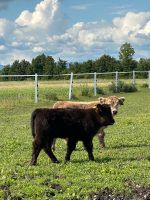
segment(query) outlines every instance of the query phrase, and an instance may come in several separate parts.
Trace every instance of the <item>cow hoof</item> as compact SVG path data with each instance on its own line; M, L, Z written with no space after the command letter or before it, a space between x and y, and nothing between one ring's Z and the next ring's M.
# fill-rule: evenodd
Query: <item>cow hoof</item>
M31 162L29 159L28 161L24 161L23 164L30 165L32 164L30 164Z
M105 145L101 145L100 148L104 149L106 146Z
M94 161L94 157L90 157L89 159L90 161Z
M64 163L65 164L69 163L71 161L69 160L65 160Z
M37 163L30 162L29 165L31 166L35 166L36 164Z
M61 163L57 160L56 160L54 161L52 162L54 163Z
M70 160L71 159L65 159L64 163L68 163Z

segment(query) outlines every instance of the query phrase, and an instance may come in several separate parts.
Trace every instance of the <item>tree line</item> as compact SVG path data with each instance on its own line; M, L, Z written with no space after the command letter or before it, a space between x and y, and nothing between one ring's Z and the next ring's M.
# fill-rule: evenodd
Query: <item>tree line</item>
M134 48L130 45L132 44L125 42L120 48L119 55L119 59L110 56L105 54L95 60L88 60L84 62L73 62L68 65L67 61L60 59L56 62L52 56L47 56L44 54L38 55L37 57L33 58L31 62L24 60L20 61L16 60L11 64L5 66L0 70L0 74L3 75L31 75L36 73L40 75L56 75L73 72L74 73L91 73L96 72L100 73L105 72L110 72L119 71L117 72L131 71L135 70L136 71L149 71L150 69L150 58L146 59L142 58L138 61L136 61L133 57L135 53ZM7 76L3 79L8 80ZM19 78L20 80L25 78Z

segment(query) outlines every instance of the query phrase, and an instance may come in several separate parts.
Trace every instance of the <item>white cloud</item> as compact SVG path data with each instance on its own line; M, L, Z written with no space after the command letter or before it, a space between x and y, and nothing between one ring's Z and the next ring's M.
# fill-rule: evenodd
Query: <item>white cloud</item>
M60 33L65 30L65 26L66 20L61 12L59 8L59 1L57 0L43 0L36 6L34 12L32 13L27 10L23 11L20 15L15 21L20 27L26 27L25 31L26 30L30 31L41 31L46 33L50 35L58 33Z
M45 50L41 47L34 47L33 50L33 52L43 52Z
M150 44L149 35L150 37L150 12L129 12L122 17L117 17L112 20L112 24L105 21L99 21L84 23L86 22L79 22L67 29L66 23L66 19L61 11L59 0L44 0L37 4L33 13L27 10L23 11L15 21L9 21L5 19L0 19L0 50L3 54L0 54L0 59L7 64L13 59L27 59L30 61L34 57L40 53L44 53L51 55L55 58L62 57L63 59L80 61L86 59L92 59L105 53L118 56L119 47L125 42L130 42L133 47L137 48L137 57L143 56L144 52L142 49ZM146 57L149 53L145 53ZM148 49L146 51L150 53Z
M150 21L150 12L141 12L137 13L129 12L123 17L119 18L115 18L113 21L114 29L114 33L113 38L114 42L123 43L121 42L128 41L135 45L141 45L145 43L145 39L142 37L147 35L147 28L145 27Z
M87 60L90 54L92 59L95 55L100 55L100 53L109 53L113 55L118 55L119 48L122 44L126 42L130 42L135 48L138 47L137 57L139 57L139 53L145 51L139 51L139 47L144 48L144 46L150 44L149 36L150 32L150 12L140 12L138 13L130 12L125 15L126 16L114 18L111 25L104 21L98 22L92 22L86 23L82 22L74 24L71 28L66 30L64 34L51 37L49 39L53 45L53 46L58 46L60 43L59 49L56 47L59 54L63 55L63 52L65 52L64 54L66 57L66 51L68 54L68 58L76 53L76 57L78 57L78 59L82 59L81 54L84 58L85 56L82 55L87 54Z
M0 51L5 50L5 46L4 45L0 45Z
M100 2L99 3L95 2L97 3L91 3L79 4L71 6L71 8L75 10L79 10L84 11L82 10L87 10L91 7L97 6Z
M31 57L36 54L33 53L36 52L45 51L47 48L47 43L48 37L56 34L60 34L64 32L66 28L66 19L62 13L60 9L59 0L44 0L37 4L34 11L33 12L29 12L28 10L23 11L20 15L14 22L4 19L0 19L0 45L2 40L7 45L5 54L6 56L6 60L8 60L7 57L11 57L10 53L14 54L16 57L15 51L19 50L23 52L25 52L19 54L23 55L27 52L29 52L30 50ZM8 49L9 53L6 53ZM3 56L0 56L0 60L1 58ZM22 56L17 56L21 58Z
M143 34L147 36L149 36L150 34L150 21L148 21L143 28L143 29L138 32L142 34Z
M13 30L15 25L14 24L14 23L8 20L4 19L0 19L0 37L4 37L8 36L6 37L10 36Z

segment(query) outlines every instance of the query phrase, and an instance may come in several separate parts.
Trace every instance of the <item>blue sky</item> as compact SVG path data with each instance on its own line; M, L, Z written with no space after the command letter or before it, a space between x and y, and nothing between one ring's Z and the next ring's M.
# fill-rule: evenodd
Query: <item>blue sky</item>
M38 55L44 53L53 56L57 61L59 57L69 62L78 61L84 61L90 59L96 59L104 54L108 54L117 58L120 47L124 42L130 42L135 50L135 59L144 58L150 58L150 0L94 0L25 0L0 0L0 64L7 64L11 63L16 59L20 60L25 59L29 61Z

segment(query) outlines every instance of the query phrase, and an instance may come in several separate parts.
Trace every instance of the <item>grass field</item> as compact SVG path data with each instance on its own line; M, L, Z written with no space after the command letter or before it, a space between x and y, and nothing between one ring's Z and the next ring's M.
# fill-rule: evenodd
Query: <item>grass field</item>
M139 87L138 92L132 93L125 93L117 94L117 96L124 96L126 99L124 106L121 106L118 114L115 118L116 122L113 126L109 127L105 130L106 134L106 143L107 147L104 151L99 149L97 136L94 139L94 148L95 162L89 161L86 151L83 148L82 143L78 142L77 150L73 152L70 163L64 164L64 158L66 146L63 140L58 139L55 153L61 164L53 164L44 152L39 155L37 166L33 167L28 165L28 161L31 159L32 141L30 126L30 117L33 110L38 107L51 107L54 102L49 99L43 99L45 93L53 90L52 87L41 87L40 91L39 104L34 104L34 83L27 85L23 82L17 87L6 87L2 82L0 85L0 114L1 118L0 123L0 198L5 200L9 199L43 200L49 199L64 200L85 200L91 199L91 195L103 190L110 190L115 194L122 194L129 197L133 191L132 184L138 188L145 188L148 192L150 189L150 104L150 89ZM68 87L61 88L61 84L59 87L55 87L54 90L58 95L60 99L68 99ZM89 101L97 98L91 97L81 97L81 99ZM137 196L136 200L145 199ZM106 95L113 95L108 93Z

